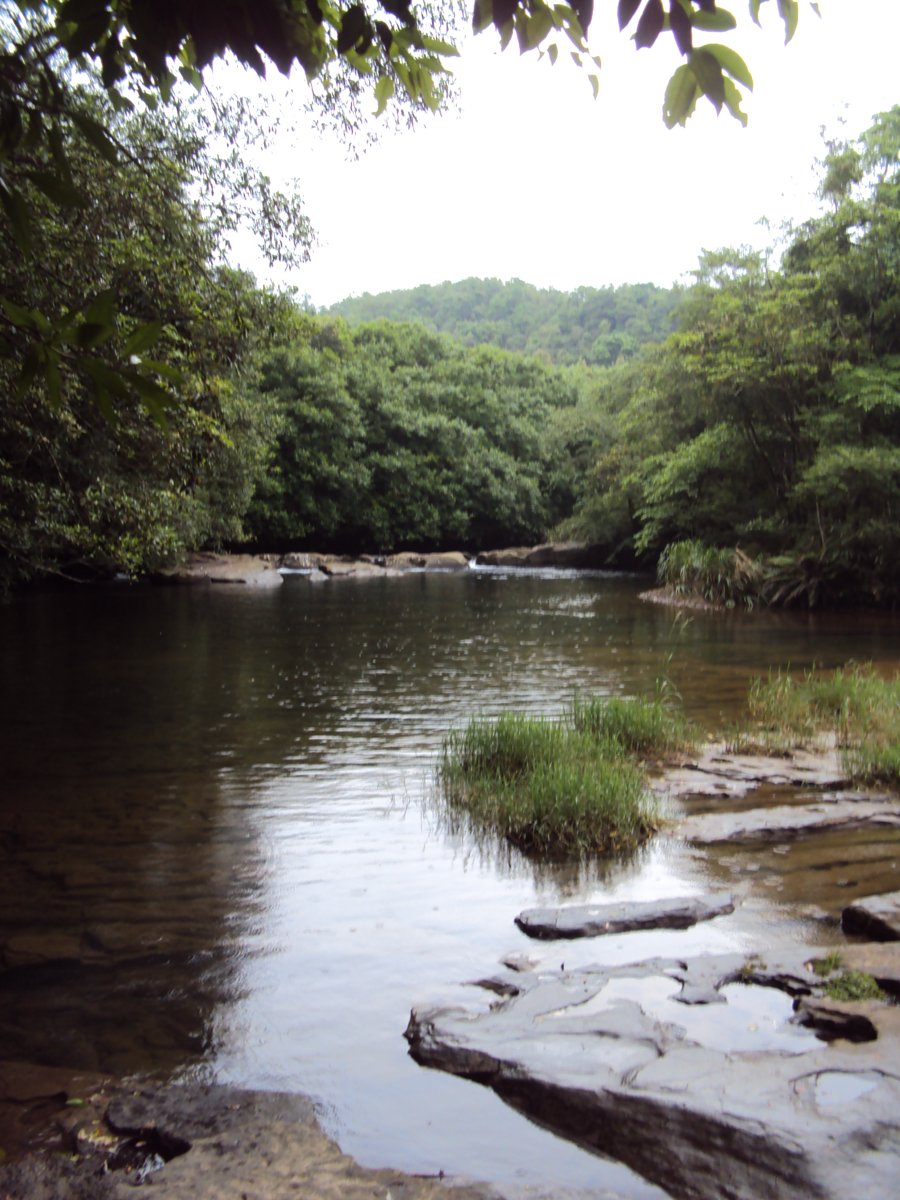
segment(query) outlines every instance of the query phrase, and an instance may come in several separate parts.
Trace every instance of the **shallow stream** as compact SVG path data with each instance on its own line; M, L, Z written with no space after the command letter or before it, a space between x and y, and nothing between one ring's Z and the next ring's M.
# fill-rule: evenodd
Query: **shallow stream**
M558 967L559 945L530 942L512 923L522 908L565 902L663 897L746 881L745 901L734 914L681 933L644 932L565 946L566 964L632 961L655 954L752 949L782 937L824 938L810 905L835 911L853 895L895 888L897 843L876 835L815 839L790 852L700 854L661 838L630 862L597 865L535 864L443 829L429 804L432 766L444 732L476 711L559 711L578 693L651 693L660 680L680 696L689 715L712 729L739 719L750 678L773 667L834 666L856 658L893 670L900 661L900 622L887 617L693 613L687 620L636 599L643 581L613 574L475 572L312 584L300 576L269 592L231 587L78 589L21 596L0 608L0 852L0 1057L124 1073L201 1074L250 1086L309 1093L343 1148L365 1164L484 1178L517 1189L649 1197L662 1195L621 1167L590 1156L530 1124L484 1088L415 1066L401 1036L414 1003L488 1003L485 993L464 983L491 975L504 954L523 953Z

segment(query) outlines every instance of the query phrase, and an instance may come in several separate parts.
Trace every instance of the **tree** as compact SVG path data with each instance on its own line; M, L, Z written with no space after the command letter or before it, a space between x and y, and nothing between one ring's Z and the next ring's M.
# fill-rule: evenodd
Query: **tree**
M680 329L661 346L604 377L604 392L598 400L613 417L578 501L575 523L580 533L615 545L630 536L637 549L657 556L672 542L691 540L715 549L739 546L761 557L751 584L778 602L895 601L900 593L897 569L900 462L900 107L883 114L854 144L829 144L820 191L828 210L792 231L780 271L757 253L728 250L704 254L680 313ZM614 392L625 386L624 403Z
M89 142L74 145L67 161L73 187L86 195L81 205L56 206L41 187L42 147L35 147L26 167L19 159L15 183L33 215L34 252L46 266L39 272L5 227L0 227L0 295L5 317L0 332L0 584L45 570L73 573L120 570L139 574L200 543L237 538L261 462L267 412L262 406L251 407L227 377L257 340L290 319L283 301L255 290L248 278L215 264L217 233L192 193L202 140L188 115L144 113L114 118L103 110L103 99L85 91L79 95L80 112L101 114L113 127L124 158L115 164ZM179 404L169 404L165 387L178 388Z

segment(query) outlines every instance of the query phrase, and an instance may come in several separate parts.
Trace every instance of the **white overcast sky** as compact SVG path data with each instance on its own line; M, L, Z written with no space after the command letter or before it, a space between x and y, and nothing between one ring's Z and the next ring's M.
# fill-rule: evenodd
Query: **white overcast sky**
M461 88L458 110L424 123L413 132L389 133L355 161L344 146L305 129L268 150L264 167L275 180L295 179L319 239L310 264L275 276L245 251L236 255L263 280L291 284L318 306L352 295L477 276L520 279L558 289L649 281L665 286L685 278L703 248L771 243L781 221L809 217L816 210L814 159L822 153L821 128L854 136L870 125L872 116L900 102L900 0L820 0L821 20L802 1L799 31L787 47L774 2L763 6L761 30L748 20L746 0L731 0L740 31L703 38L731 42L754 74L755 91L747 100L748 129L703 101L685 129L666 130L660 116L665 83L680 60L667 34L654 49L640 51L616 28L614 0L599 0L589 43L604 58L596 102L584 71L510 48L501 54L492 30L468 40L455 70ZM305 85L274 80L262 100L275 105ZM757 224L765 216L774 226L770 235Z

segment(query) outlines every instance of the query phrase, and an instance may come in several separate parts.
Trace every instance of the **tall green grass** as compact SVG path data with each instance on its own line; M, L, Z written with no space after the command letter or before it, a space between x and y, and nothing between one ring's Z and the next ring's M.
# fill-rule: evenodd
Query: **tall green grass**
M824 732L834 733L841 751L845 769L858 782L900 784L900 675L890 680L877 675L871 666L853 664L826 674L811 671L798 678L789 672L780 672L752 683L749 695L749 712L769 743L785 747L800 744Z
M606 697L597 696L584 699L577 697L573 702L570 716L573 727L577 730L591 735L597 741L611 743L627 753L642 757L660 756L692 745L697 736L681 713L669 705L659 696L653 699Z
M439 794L451 813L462 814L473 828L496 834L525 851L551 855L626 851L639 845L658 828L658 812L636 758L667 752L689 741L686 723L660 701L625 700L598 697L575 701L568 713L555 721L512 712L493 719L478 716L446 736L438 769Z
M696 596L711 603L731 607L738 605L752 607L761 600L762 573L760 564L738 548L722 548L708 546L698 540L689 539L671 543L665 547L658 562L657 573L658 582L682 597Z

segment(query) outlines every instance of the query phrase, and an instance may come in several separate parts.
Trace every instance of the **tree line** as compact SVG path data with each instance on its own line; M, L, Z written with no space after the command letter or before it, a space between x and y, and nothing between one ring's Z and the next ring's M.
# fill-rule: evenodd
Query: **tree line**
M572 292L538 288L522 280L472 279L347 298L329 307L327 312L345 317L352 325L379 319L420 323L438 332L446 333L468 346L490 344L521 353L539 355L558 365L583 364L606 366L634 356L643 344L662 341L675 327L674 312L683 294L681 288L664 288L648 283L599 288L581 287Z
M581 289L568 298L555 293L541 324L555 332L531 353L472 343L481 314L472 299L463 341L416 324L315 314L226 266L224 246L240 212L254 211L274 253L306 254L311 231L296 206L233 158L214 154L213 119L240 128L243 114L182 97L158 107L117 99L86 70L56 73L61 100L49 132L38 105L3 164L5 218L0 227L0 577L6 587L44 574L140 576L198 546L310 547L358 551L455 546L473 550L570 534L605 546L610 565L703 562L721 576L741 574L747 586L728 585L730 598L790 602L895 602L900 458L900 262L900 108L882 115L857 141L830 145L822 168L822 214L789 232L780 258L738 250L705 254L673 317L657 289ZM535 288L469 280L460 290L434 289L445 308L482 288L498 341L519 345ZM639 344L609 348L622 324Z

